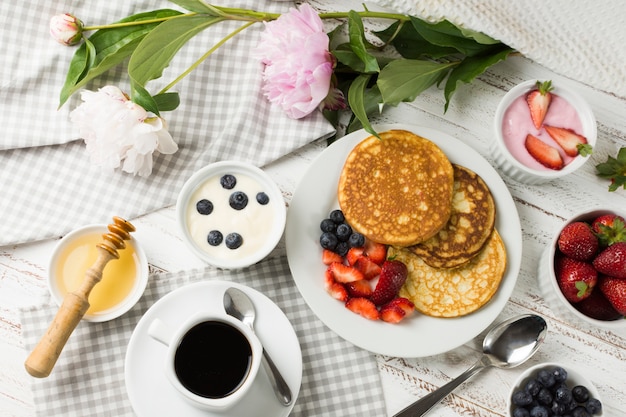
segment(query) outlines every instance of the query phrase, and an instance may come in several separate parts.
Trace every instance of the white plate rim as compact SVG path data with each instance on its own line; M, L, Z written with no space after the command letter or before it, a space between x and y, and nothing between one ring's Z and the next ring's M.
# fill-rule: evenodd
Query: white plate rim
M158 317L170 325L182 324L182 315L186 319L202 308L212 311L222 307L221 300L226 289L232 287L242 290L251 298L257 310L257 319L255 323L255 331L279 368L292 391L294 400L291 405L286 407L280 404L271 391L269 380L261 369L254 385L241 401L245 403L262 391L264 404L271 404L271 410L265 410L278 417L287 417L295 405L302 382L303 366L302 353L297 335L288 319L279 307L270 299L259 291L245 285L229 281L216 280L191 283L175 289L159 299L146 311L137 324L128 343L124 366L126 391L133 409L138 416L159 417L151 410L146 410L145 403L161 396L168 400L163 402L162 416L181 415L203 417L245 417L254 407L248 404L236 405L232 408L223 412L213 412L196 408L184 400L167 381L161 363L154 364L152 369L138 369L133 360L137 355L150 355L164 360L166 347L150 339L151 352L139 351L145 341L152 338L146 333L152 319ZM153 387L137 386L135 373L139 370L151 372L153 378L148 378ZM159 316L175 302L180 305L173 317L166 318ZM196 298L207 295L214 297L214 304L200 306ZM276 337L279 332L281 337Z
M347 310L343 304L329 296L324 289L323 280L325 267L321 261L321 248L319 244L319 224L332 209L338 208L336 196L336 185L346 157L355 145L370 135L364 130L353 132L336 141L323 151L311 164L301 179L293 194L288 210L285 237L288 262L296 285L305 301L322 322L341 337L359 347L377 354L407 358L431 356L449 351L471 340L488 327L502 311L515 286L522 260L522 230L516 206L506 185L495 169L473 148L446 133L430 128L406 124L381 124L373 127L379 132L395 129L407 130L433 141L444 151L452 163L463 165L480 175L490 188L496 203L496 227L504 242L507 252L507 267L499 289L489 303L474 313L458 318L433 318L416 313L413 317L396 325L378 321L369 321Z

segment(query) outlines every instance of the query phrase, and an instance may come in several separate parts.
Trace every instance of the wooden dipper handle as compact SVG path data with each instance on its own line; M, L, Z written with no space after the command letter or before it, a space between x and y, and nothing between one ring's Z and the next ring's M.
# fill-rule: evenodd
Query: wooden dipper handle
M126 247L124 240L130 239L130 233L135 230L134 226L125 220L118 217L113 217L114 223L107 226L110 233L103 234L103 242L97 245L98 257L94 264L85 273L85 278L78 289L67 294L64 299L55 317L44 335L28 357L25 363L25 368L30 375L40 378L46 377L50 374L64 347L71 334L83 317L90 305L88 299L90 293L93 288L101 279L104 268L110 260L119 258L118 250Z

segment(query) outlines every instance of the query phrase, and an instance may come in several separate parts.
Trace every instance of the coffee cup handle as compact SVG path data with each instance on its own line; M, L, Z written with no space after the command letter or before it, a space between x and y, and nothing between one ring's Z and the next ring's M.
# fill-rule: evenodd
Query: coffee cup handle
M150 325L147 332L150 337L163 344L169 346L172 337L172 333L170 328L160 319L156 318Z

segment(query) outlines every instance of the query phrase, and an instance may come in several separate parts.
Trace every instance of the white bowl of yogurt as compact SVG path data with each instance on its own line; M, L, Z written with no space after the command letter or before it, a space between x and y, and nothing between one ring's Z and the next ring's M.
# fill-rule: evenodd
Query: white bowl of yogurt
M204 167L191 176L184 185L178 197L176 210L177 220L185 242L191 251L202 260L216 267L226 269L239 269L255 264L270 254L280 240L284 231L286 219L286 206L281 192L277 185L264 171L250 164L236 161L221 161Z
M512 88L501 100L496 110L494 125L495 139L491 144L490 149L496 163L506 175L520 182L528 184L541 184L564 176L573 172L582 166L590 158L581 155L570 157L547 132L545 126L553 126L570 130L584 137L591 147L595 146L597 138L596 119L588 103L574 91L558 83L552 83L552 99L542 126L537 129L533 123L526 98L530 92L536 89L537 80L528 80ZM559 169L548 168L534 158L525 147L525 139L530 134L558 151L563 161L563 167Z

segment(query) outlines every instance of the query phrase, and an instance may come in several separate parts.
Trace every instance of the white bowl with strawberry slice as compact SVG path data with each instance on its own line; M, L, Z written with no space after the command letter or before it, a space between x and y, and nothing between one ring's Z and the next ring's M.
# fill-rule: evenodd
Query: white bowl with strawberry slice
M606 210L594 210L577 214L570 219L557 231L541 257L538 270L539 286L552 311L574 323L584 322L592 326L613 329L626 329L626 220L626 213Z
M495 138L490 147L496 163L506 175L520 182L531 184L540 184L562 177L575 171L585 163L597 140L597 129L595 117L588 103L572 89L549 80L529 80L515 86L502 99L497 108L494 122Z

